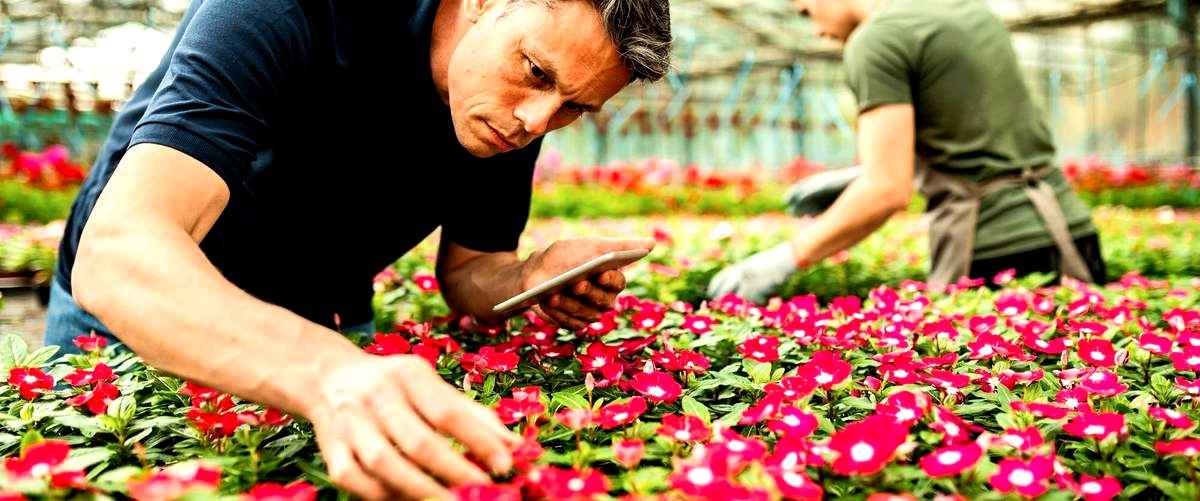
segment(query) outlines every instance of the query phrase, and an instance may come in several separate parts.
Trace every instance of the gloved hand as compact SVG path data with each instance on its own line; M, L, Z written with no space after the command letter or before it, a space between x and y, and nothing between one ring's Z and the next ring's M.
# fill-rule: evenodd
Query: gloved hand
M732 292L756 304L764 304L790 276L796 269L797 257L791 242L786 242L768 250L757 253L742 261L720 271L711 281L707 290L709 298L716 298Z
M797 216L808 215L817 215L828 209L847 187L856 179L862 175L863 169L860 165L846 168L830 170L807 177L792 187L785 196L785 203L790 213Z

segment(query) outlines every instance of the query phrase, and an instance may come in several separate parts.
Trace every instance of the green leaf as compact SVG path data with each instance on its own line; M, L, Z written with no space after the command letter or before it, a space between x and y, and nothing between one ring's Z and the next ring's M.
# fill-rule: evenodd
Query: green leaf
M19 335L13 334L4 334L0 339L0 370L6 375L12 367L17 367L19 362L26 357L28 348L26 343Z
M103 430L101 425L96 418L87 416L80 414L66 414L54 417L54 422L60 425L76 429L86 437L91 437Z
M93 485L105 491L125 492L128 480L142 473L142 468L134 466L123 466L104 473L92 481Z
M151 434L155 430L147 428L127 438L124 445L127 447L133 446L132 445L139 442Z
M726 427L731 427L737 425L741 418L745 410L749 408L749 404L742 402L744 403L739 403L733 406L733 410L719 419L717 421Z
M123 395L112 401L109 405L106 414L118 419L123 426L133 419L136 412L137 406L136 400L131 395Z
M496 377L495 373L490 373L486 378L480 391L484 394L492 394L495 387Z
M700 418L706 423L711 424L711 414L706 406L690 396L686 396L681 399L681 407L686 414L690 414Z
M32 445L43 441L44 439L40 432L36 430L30 430L24 434L21 439L21 451L23 452Z
M52 345L42 347L27 355L20 363L21 366L34 367L41 367L51 360L58 351L60 347Z
M588 403L584 396L578 393L571 391L561 391L553 394L552 402L556 402L563 407L578 409L588 409L589 407Z
M771 363L759 362L751 360L743 360L742 364L746 372L754 383L763 384L770 381L772 370Z
M65 471L76 470L84 470L113 456L114 452L107 447L88 447L90 448L73 449L68 458L57 469Z

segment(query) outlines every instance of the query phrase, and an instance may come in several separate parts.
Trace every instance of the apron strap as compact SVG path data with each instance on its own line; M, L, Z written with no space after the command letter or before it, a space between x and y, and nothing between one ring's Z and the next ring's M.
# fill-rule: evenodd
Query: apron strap
M1060 266L1062 274L1087 282L1093 282L1093 278L1087 265L1069 232L1069 228L1064 214L1056 196L1051 186L1040 179L1035 179L1031 182L1026 184L1025 191L1042 219L1060 254L1061 260Z

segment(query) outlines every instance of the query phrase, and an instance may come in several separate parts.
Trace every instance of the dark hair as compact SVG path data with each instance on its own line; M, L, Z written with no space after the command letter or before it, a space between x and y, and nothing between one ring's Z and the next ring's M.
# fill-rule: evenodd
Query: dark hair
M657 81L666 75L670 68L671 38L669 0L588 0L596 8L610 38L617 47L620 56L633 76L633 80ZM511 5L534 2L549 6L564 0L514 0Z

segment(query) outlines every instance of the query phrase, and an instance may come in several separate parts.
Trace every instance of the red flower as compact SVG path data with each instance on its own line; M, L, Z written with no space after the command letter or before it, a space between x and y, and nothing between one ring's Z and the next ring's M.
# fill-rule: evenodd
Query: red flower
M435 276L428 274L417 274L412 277L412 280L422 292L430 293L439 291L439 285Z
M511 485L502 485L484 484L482 485L467 485L459 486L453 489L453 493L457 501L521 501L521 493L518 487Z
M1006 285L1015 279L1016 275L1016 268L1007 269L1000 272L995 275L992 280L995 285L1001 286Z
M317 489L313 486L303 481L296 481L286 485L275 483L261 483L255 486L242 497L242 501L311 501L316 499Z
M1150 406L1148 410L1151 417L1156 420L1161 420L1174 427L1182 429L1191 428L1195 423L1185 414L1176 410L1154 406Z
M502 422L508 426L524 419L535 419L541 415L546 411L546 406L536 399L501 398L497 405L496 412Z
M862 421L852 423L833 435L827 447L839 454L832 466L834 472L841 475L872 475L881 471L891 459L897 448L907 440L907 430L888 417L872 416Z
M616 348L604 344L600 342L593 342L586 347L585 353L577 356L583 370L591 372L600 372L608 378L607 371L612 370L613 366L617 368L617 373L619 376L621 370L618 358L619 354Z
M483 346L476 354L466 353L462 354L460 362L465 370L476 373L489 372L506 372L513 371L520 361L520 357L517 353L500 351L491 346Z
M712 460L727 464L732 469L739 469L749 463L761 460L765 456L767 451L766 446L762 441L744 436L730 429L726 428L721 430L715 439L709 445Z
M67 404L78 407L85 406L95 415L105 414L111 402L120 396L120 390L115 386L106 382L96 383L93 389L78 395L67 400Z
M779 410L782 404L783 399L781 393L769 393L762 399L745 410L740 419L739 424L746 425L755 424L769 418L773 417Z
M1068 390L1062 390L1056 394L1056 401L1071 410L1090 409L1088 402L1088 392L1082 388L1076 388Z
M830 389L846 380L849 376L852 368L849 363L841 359L837 352L827 351L817 351L812 354L812 358L805 364L799 368L799 375L807 377L826 390Z
M578 471L580 470L552 467L544 467L542 475L544 480L541 485L547 497L552 500L589 500L599 495L606 494L609 489L609 483L607 477L603 474L594 470Z
M1120 494L1122 487L1118 480L1112 477L1093 477L1086 475L1081 475L1076 493L1081 496L1087 501L1108 501Z
M731 487L726 477L726 472L724 466L718 462L703 461L698 464L681 464L669 478L672 488L690 496L695 496L701 499L722 499L721 495Z
M54 387L54 382L52 378L39 368L33 368L15 367L10 370L8 383L16 387L21 397L27 400L33 400L37 398L39 394L50 390Z
M586 336L595 337L602 336L611 332L617 328L616 317L618 313L614 310L610 310L601 314L599 318L587 325L581 333Z
M568 428L574 431L578 431L589 427L594 426L593 417L593 412L589 409L563 407L559 411L555 413L555 419Z
M116 378L110 367L103 363L98 363L94 368L86 370L84 369L78 369L64 378L65 381L74 386L82 386L99 382L106 382L114 380Z
M631 387L654 402L673 402L681 396L682 388L669 373L656 371L654 372L638 372L632 377Z
M98 335L93 331L87 335L76 336L73 340L74 344L83 351L88 352L97 351L105 347L108 343L107 338Z
M51 475L57 467L65 461L70 452L70 447L66 442L58 440L45 440L28 447L17 457L9 457L4 459L4 464L7 474L13 479L42 478Z
M52 474L50 480L50 487L58 489L87 489L88 485L84 472L79 469L74 471L63 471Z
M768 467L767 470L774 482L776 489L787 499L795 501L818 501L822 499L824 494L822 486L815 482L801 469L785 469L777 467Z
M684 318L682 326L696 335L706 334L712 330L712 326L716 323L714 319L708 316L696 315L689 315Z
M382 356L406 354L411 351L411 345L405 335L393 333L375 333L373 343L365 347L364 350L369 353Z
M1083 340L1079 342L1077 352L1084 363L1096 367L1104 367L1106 368L1115 366L1115 351L1110 341L1103 339L1092 338Z
M1002 435L996 438L996 442L1012 447L1022 452L1028 452L1042 445L1044 440L1039 429L1035 426L1030 426L1024 429L1009 429Z
M182 463L151 473L130 479L127 483L128 493L130 497L137 501L171 501L182 497L189 492L206 491L215 491L219 486L221 472L219 468L213 467L198 463Z
M770 430L777 433L803 437L810 435L818 426L818 421L814 415L808 412L795 407L788 406L782 409L780 418L769 421L767 425Z
M636 439L621 439L613 443L612 451L614 459L628 470L634 469L640 462L644 455L644 441Z
M876 406L876 414L893 418L895 422L906 427L910 426L923 417L929 405L929 398L922 393L916 393L909 391L899 391L888 396L885 401Z
M983 450L978 444L971 442L961 445L952 445L940 448L921 458L920 467L930 477L938 478L956 475L974 467L982 456Z
M1032 498L1039 496L1048 490L1047 482L1053 470L1053 460L1046 456L1035 456L1027 462L1019 459L1009 458L1002 460L999 464L999 471L990 478L989 482L996 489L1004 493L1016 492L1026 497Z
M647 407L644 397L634 397L625 403L613 403L606 405L600 409L599 422L601 427L606 430L612 429L630 424L644 413Z
M1200 396L1200 378L1193 380L1189 380L1180 376L1175 379L1176 388L1193 397Z
M764 386L763 391L769 394L774 393L780 393L783 402L794 402L810 395L816 388L816 382L809 378L802 376L786 376L776 383L770 383Z
M197 407L216 400L224 395L217 390L188 381L178 390L180 395L191 397L191 405Z
M779 354L778 349L780 342L779 338L772 336L753 336L744 341L738 348L738 352L750 359L760 362L772 362L779 359Z
M944 433L943 441L946 445L970 441L969 432L976 431L982 431L982 428L966 421L944 407L937 406L933 408L935 421L930 425L932 429Z
M1181 350L1170 353L1170 358L1174 364L1174 368L1179 371L1200 371L1200 347L1190 346L1186 346Z
M1053 404L1038 402L1011 401L1009 406L1014 410L1020 412L1027 412L1039 418L1056 419L1061 419L1067 416L1071 411L1071 409Z
M1104 396L1113 396L1125 392L1128 388L1119 382L1119 378L1115 373L1105 370L1095 370L1080 380L1080 386L1092 394L1096 394Z
M712 432L704 421L698 417L690 415L669 414L662 417L661 424L656 433L672 440L684 442L698 442L707 440Z
M643 306L638 312L634 314L631 320L633 324L638 330L647 331L652 331L657 328L662 321L664 316L664 312L656 308Z
M1200 439L1180 439L1169 441L1161 441L1156 443L1155 448L1160 455L1181 455L1189 457L1193 457L1200 456Z
M1126 434L1124 415L1117 413L1096 413L1089 411L1083 411L1063 427L1064 431L1073 436L1083 439L1091 439L1102 440L1112 435L1122 435Z

